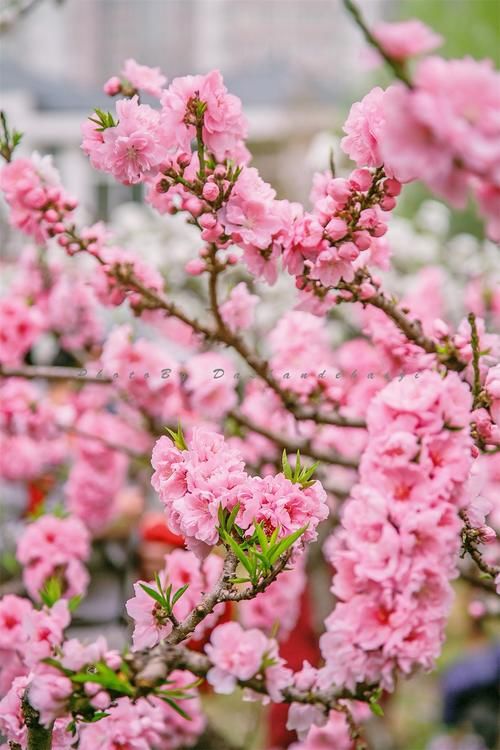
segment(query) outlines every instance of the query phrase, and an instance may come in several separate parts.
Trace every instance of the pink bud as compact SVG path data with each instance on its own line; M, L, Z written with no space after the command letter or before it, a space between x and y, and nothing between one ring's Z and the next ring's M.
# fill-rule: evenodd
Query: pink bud
M332 197L340 204L345 204L351 196L351 190L348 183L346 179L340 178L333 178L328 184L327 189L327 193Z
M233 265L237 264L238 260L238 256L234 253L230 253L227 258L227 262L229 265Z
M57 222L52 228L55 234L59 234L64 233L66 229L65 225L61 222Z
M122 85L120 80L117 76L113 76L106 81L103 87L104 93L110 96L116 96L121 91Z
M78 243L72 242L68 247L68 252L73 253L75 253L79 251L80 250L80 246Z
M102 710L108 708L111 702L111 698L108 692L101 690L90 700L91 705L95 708Z
M204 199L208 201L215 201L219 196L219 187L213 182L207 182L203 188L202 194Z
M198 216L202 212L203 208L203 204L199 199L194 197L189 197L183 204L183 208L194 216Z
M203 229L210 229L214 228L217 222L215 215L210 213L203 213L199 218L199 223Z
M483 616L486 612L486 608L483 602L475 600L469 603L468 609L469 615L474 618L477 619Z
M215 168L213 173L215 177L220 178L225 176L226 172L226 168L222 165L217 165Z
M72 197L70 197L65 200L64 206L65 210L70 211L74 210L77 207L78 203L77 199Z
M205 271L206 267L205 263L202 259L198 258L190 260L186 265L185 268L186 273L193 276L197 276L201 274Z
M356 259L359 255L359 248L352 242L347 242L340 245L338 250L338 254L342 259L352 261Z
M380 202L380 206L383 211L389 211L393 210L396 205L396 201L395 198L388 195L386 195Z
M31 208L38 209L42 207L46 202L46 194L44 190L40 188L34 188L27 193L24 197L25 203Z
M402 187L400 182L393 178L389 178L384 181L383 185L386 195L394 197L398 196L401 192Z
M119 653L115 651L110 651L105 653L104 660L105 662L110 669L117 670L121 665L122 659Z
M379 222L372 230L372 235L375 237L381 237L386 234L386 233L388 229L387 225L385 223Z
M44 218L47 222L52 223L54 223L58 221L59 217L58 212L53 209L48 209L48 210L44 212Z
M347 234L348 228L347 224L344 220L337 217L333 217L328 223L325 228L326 232L333 242L342 238Z
M298 290L302 290L305 289L307 282L305 278L303 277L296 277L295 281L295 285Z
M366 250L370 247L371 243L371 238L369 234L366 230L361 230L353 233L353 239L360 251Z
M370 299L376 292L375 288L371 283L367 282L363 282L360 286L360 298L364 300Z
M100 691L101 687L99 684L90 682L85 682L84 685L84 689L85 693L89 696L93 696L95 695Z
M178 165L182 168L186 168L191 162L192 158L192 154L191 154L187 152L182 152L177 155L177 156L176 160Z
M60 235L62 236L58 237L58 244L63 247L65 247L70 243L70 239L66 236L68 235Z
M486 525L484 525L477 529L479 536L480 542L484 544L489 544L493 543L496 539L496 534L494 530L490 527Z
M373 177L371 172L367 169L355 169L351 174L349 178L349 185L354 189L363 192L367 191L371 186L373 181Z

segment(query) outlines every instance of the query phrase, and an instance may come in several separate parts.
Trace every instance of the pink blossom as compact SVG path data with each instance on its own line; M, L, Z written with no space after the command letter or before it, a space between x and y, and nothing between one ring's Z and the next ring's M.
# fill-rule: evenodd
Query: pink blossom
M185 536L188 546L201 543L194 551L205 552L218 541L218 511L220 506L227 507L234 496L233 490L247 480L242 458L239 452L228 446L222 436L202 428L198 427L193 429L188 450L182 451L172 449L165 438L161 438L153 452L153 465L156 470L152 478L153 487L159 492L160 498L164 503L169 526L174 532ZM172 486L174 493L169 492Z
M174 79L162 96L161 126L164 142L167 148L176 147L189 152L191 140L196 136L196 104L202 102L205 106L202 118L202 133L204 145L221 161L228 158L237 160L241 152L241 145L247 134L247 125L242 113L240 100L226 91L220 71L215 70L204 76L188 76Z
M443 43L443 38L418 19L412 19L407 21L397 22L377 22L372 28L373 35L386 53L395 60L403 61L407 58L433 51Z
M213 665L207 675L207 680L214 688L217 693L231 693L235 688L238 680L245 681L256 675L260 671L265 653L268 647L268 640L260 630L255 629L245 630L238 624L234 622L228 622L218 626L212 633L210 641L205 650Z
M137 63L134 59L128 58L124 63L121 73L124 79L136 89L141 90L159 99L167 80L158 67L153 68Z
M6 297L0 300L0 363L6 366L14 366L19 364L35 342L44 328L43 318L37 308L29 306L18 299Z
M343 127L346 136L341 141L342 148L354 162L360 166L378 167L382 165L382 160L379 149L379 140L385 124L385 120L383 108L383 103L386 93L379 87L375 87L361 101L352 105L349 115Z
M262 249L267 248L271 243L272 238L281 228L280 217L274 206L275 192L270 186L261 179L256 169L247 167L242 170L234 186L228 201L219 211L218 216L226 234L230 235L236 244L250 245Z
M68 709L67 702L73 690L72 682L66 677L58 673L52 670L34 676L29 686L29 698L30 704L40 713L40 721L43 725L48 726L57 718L67 713Z
M17 544L17 558L23 566L23 579L29 593L35 599L39 599L44 583L51 577L57 577L61 582L62 595L68 598L85 593L90 578L83 564L90 556L89 535L84 525L76 518L62 518L46 515L29 525Z
M24 659L28 666L32 666L45 658L53 656L54 650L62 644L64 633L70 622L70 617L67 602L61 599L49 609L33 610L25 615L23 625L27 638L26 649Z
M160 143L159 126L159 114L148 105L140 104L135 96L130 99L119 100L116 105L118 121L115 126L105 128L99 135L93 136L91 128L86 123L84 131L83 149L90 157L92 165L97 169L110 173L119 181L125 184L141 183L152 171L157 170L166 157L165 147Z
M243 282L239 282L231 291L228 298L220 307L220 312L225 323L233 333L249 328L253 324L254 310L259 300L256 295L249 293L247 285Z
M323 725L317 726L313 726L303 741L294 743L290 746L290 750L324 750L327 748L335 748L335 750L354 750L355 746L354 741L351 739L349 727L343 714L337 711L331 711L329 715L324 721ZM294 710L293 716L295 716L298 709L303 714L305 708L307 713L311 713L311 707L317 714L318 709L314 707L297 706L296 704L291 704L290 713Z
M163 638L169 634L172 628L171 622L158 603L142 588L141 584L146 585L158 592L158 588L154 582L137 581L134 585L135 596L127 601L126 606L127 613L134 620L133 645L135 651L153 647Z
M189 398L189 403L193 411L207 419L219 419L236 406L237 400L235 389L236 383L234 365L228 357L214 352L205 352L192 357L185 363L185 370L188 376L184 386Z
M47 156L41 157L36 151L31 158L22 158L16 159L5 165L0 171L0 187L10 208L10 221L16 227L39 243L43 243L56 233L54 227L70 215L76 206L76 201L63 190L57 170L53 166L51 157Z
M31 602L28 600L12 594L7 594L0 599L0 648L5 650L14 649L22 643L25 638L23 623L24 618L33 608Z

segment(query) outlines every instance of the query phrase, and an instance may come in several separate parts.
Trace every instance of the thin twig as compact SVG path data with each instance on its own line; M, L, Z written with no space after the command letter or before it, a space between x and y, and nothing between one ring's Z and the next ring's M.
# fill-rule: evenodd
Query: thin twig
M412 88L412 83L405 69L404 64L389 55L375 37L365 22L359 9L352 0L344 0L344 5L347 10L363 33L368 43L376 49L388 65L392 70L395 76L409 87Z

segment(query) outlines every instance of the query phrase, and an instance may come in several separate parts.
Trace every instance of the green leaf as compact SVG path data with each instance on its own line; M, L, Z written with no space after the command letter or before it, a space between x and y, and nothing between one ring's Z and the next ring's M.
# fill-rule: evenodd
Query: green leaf
M306 526L302 527L288 536L284 538L270 550L269 555L269 559L272 565L277 561L279 557L285 553L299 538L303 534L307 528L307 524Z
M71 613L75 612L78 608L84 596L80 595L76 595L72 597L71 597L68 602L68 608Z
M125 695L134 696L134 689L128 680L120 677L103 662L97 662L94 666L95 672L87 671L77 673L71 676L71 681L79 683L91 682L101 685L107 689Z
M163 595L153 588L145 584L140 583L141 588L153 599L157 602L163 607L165 606L165 603Z
M262 550L265 554L269 548L269 543L266 535L263 530L262 523L257 523L255 527L256 534Z
M189 587L189 584L186 584L176 591L172 599L172 607L176 604L178 600L182 597L185 592Z
M44 659L43 658L42 662L57 669L67 676L71 676L74 671L64 668L62 664L55 659L50 657L48 657Z
M283 473L285 477L291 481L293 481L293 474L292 469L289 463L287 453L285 448L282 454L282 463Z
M240 503L237 503L232 510L227 520L226 526L226 530L230 533L232 530L235 520L240 508Z
M167 427L166 430L173 442L176 447L181 451L188 450L188 447L185 440L180 422L178 424L177 432Z
M251 576L252 572L252 566L250 562L246 556L243 551L237 543L227 532L223 531L223 537L224 541L228 544L238 559L248 572Z
M62 587L59 578L55 577L50 577L45 583L43 588L39 592L43 603L50 608L61 598L62 592Z
M81 720L85 723L94 723L110 715L110 714L104 711L96 711L92 717L87 719L83 719Z
M369 703L369 707L371 711L375 716L382 717L384 716L384 712L382 708L378 702L374 699L370 697Z
M159 695L160 698L165 702L173 709L183 718L191 722L191 717L172 699L165 695Z

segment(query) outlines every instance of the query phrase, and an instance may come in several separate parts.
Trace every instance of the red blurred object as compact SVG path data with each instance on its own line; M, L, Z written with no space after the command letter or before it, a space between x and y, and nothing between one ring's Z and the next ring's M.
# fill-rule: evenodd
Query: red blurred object
M288 640L280 645L280 655L286 659L289 667L296 671L301 669L303 661L307 660L312 665L317 666L320 656L317 637L313 627L311 601L307 586L302 595L299 619ZM272 703L269 710L269 746L286 748L292 742L296 740L296 734L287 730L286 725L289 705Z
M144 541L157 542L161 542L174 547L184 547L184 538L172 532L167 525L163 516L161 513L147 513L140 526L139 531L141 537Z
M25 513L26 516L36 514L42 505L47 495L54 484L54 477L51 475L46 475L28 483L28 501Z

